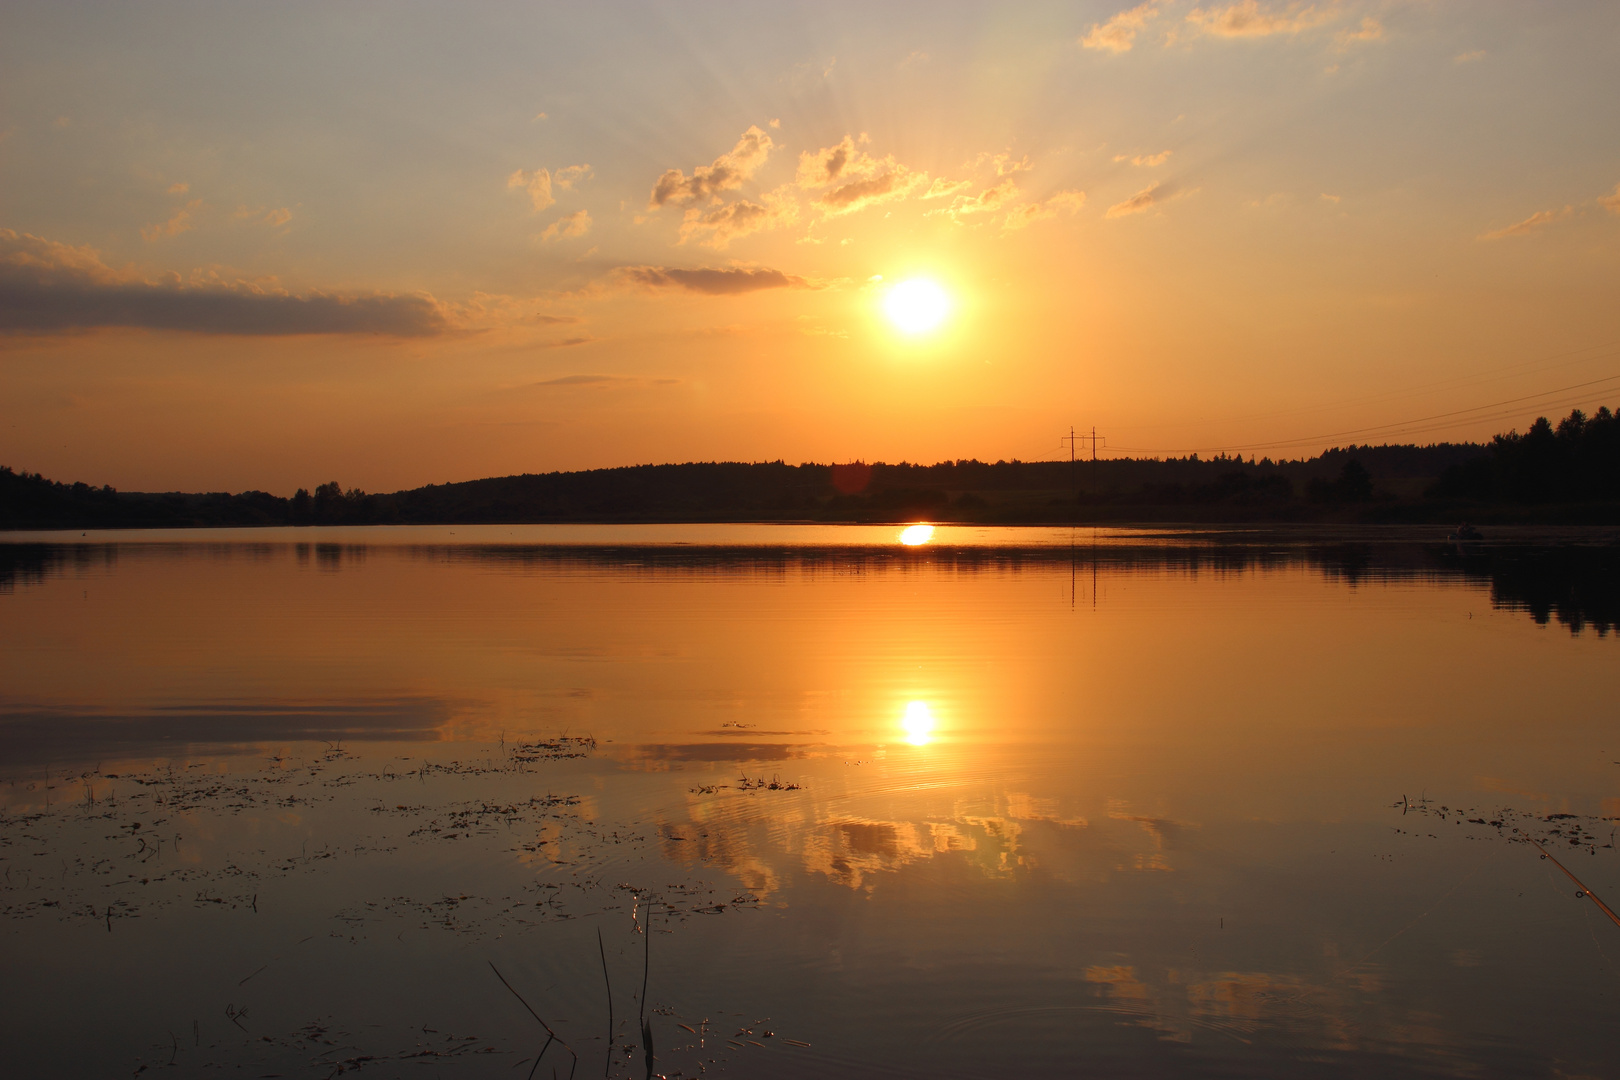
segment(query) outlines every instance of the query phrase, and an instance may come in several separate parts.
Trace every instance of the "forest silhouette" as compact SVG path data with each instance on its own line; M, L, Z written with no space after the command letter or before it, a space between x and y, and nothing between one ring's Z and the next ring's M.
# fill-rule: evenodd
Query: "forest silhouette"
M1084 461L800 464L720 462L652 465L499 477L376 494L330 481L285 498L259 491L236 493L141 493L60 481L0 466L0 529L587 522L819 521L878 522L920 520L1007 524L1166 522L1497 522L1563 524L1620 522L1620 422L1606 406L1590 418L1578 409L1554 425L1545 418L1482 443L1334 447L1313 458L1285 461L1226 455Z

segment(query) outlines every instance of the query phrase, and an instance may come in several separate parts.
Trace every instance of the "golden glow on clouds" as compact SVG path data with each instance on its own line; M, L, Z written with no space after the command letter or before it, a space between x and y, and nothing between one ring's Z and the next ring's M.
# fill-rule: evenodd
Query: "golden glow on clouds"
M915 278L898 283L888 290L883 302L885 313L895 327L905 334L914 335L930 332L940 327L948 316L951 306L950 298L943 288L934 281L924 278Z

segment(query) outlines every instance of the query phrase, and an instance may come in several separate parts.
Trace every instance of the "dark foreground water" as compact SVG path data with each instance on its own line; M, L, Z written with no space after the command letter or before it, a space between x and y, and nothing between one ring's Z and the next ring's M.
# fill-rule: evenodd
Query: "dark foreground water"
M901 546L898 528L689 527L237 531L20 537L0 546L0 1037L8 1076L516 1076L535 1075L647 1076L646 1035L658 1074L755 1077L1620 1076L1620 929L1531 839L1609 904L1620 902L1620 667L1614 559L1576 533L1549 550L1507 537L1459 551L1424 537L940 529L926 545Z

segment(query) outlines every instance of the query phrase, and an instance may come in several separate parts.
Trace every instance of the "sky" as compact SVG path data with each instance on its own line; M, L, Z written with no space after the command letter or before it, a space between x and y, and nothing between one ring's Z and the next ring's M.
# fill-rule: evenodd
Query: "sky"
M1620 402L1620 6L1609 2L1150 0L1146 3L819 3L371 4L8 3L0 11L0 465L129 490L264 490L283 495L330 480L376 492L488 476L657 462L1066 459L1069 427L1096 433L1103 454L1306 457L1336 444L1482 439L1545 414ZM890 310L915 280L930 281L946 305L937 326L906 330Z

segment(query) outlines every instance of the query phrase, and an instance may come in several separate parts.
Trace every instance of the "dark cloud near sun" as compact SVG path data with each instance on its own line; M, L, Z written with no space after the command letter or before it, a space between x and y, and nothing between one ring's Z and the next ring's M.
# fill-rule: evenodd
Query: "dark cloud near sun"
M316 334L377 334L402 337L428 337L451 329L440 304L426 295L398 294L337 295L314 292L300 296L248 282L185 284L175 275L157 283L108 267L92 249L62 244L0 228L0 333L47 333L106 327L128 327L222 335L277 336Z
M687 269L646 266L622 267L618 273L626 282L656 289L679 289L709 295L733 295L777 288L807 288L810 284L803 279L771 268Z

